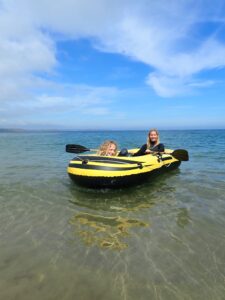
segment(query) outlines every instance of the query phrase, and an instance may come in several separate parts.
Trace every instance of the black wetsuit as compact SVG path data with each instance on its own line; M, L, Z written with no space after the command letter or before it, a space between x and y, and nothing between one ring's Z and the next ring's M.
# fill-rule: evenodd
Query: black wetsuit
M160 143L155 146L151 146L149 150L155 152L164 152L165 150L164 144ZM147 153L144 152L147 150L147 144L144 144L137 152L132 155L135 156L139 156L147 154Z

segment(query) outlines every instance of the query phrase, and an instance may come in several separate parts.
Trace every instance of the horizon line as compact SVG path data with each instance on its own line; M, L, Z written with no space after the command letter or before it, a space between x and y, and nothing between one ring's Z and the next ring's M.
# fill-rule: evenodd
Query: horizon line
M106 131L149 131L149 127L148 129L87 129L46 129L33 129L15 128L0 128L0 133L9 132L15 132L13 133L19 132L17 133L24 132L87 132ZM157 128L158 130L163 131L182 131L197 130L195 131L204 130L225 130L225 128L179 128L163 129Z

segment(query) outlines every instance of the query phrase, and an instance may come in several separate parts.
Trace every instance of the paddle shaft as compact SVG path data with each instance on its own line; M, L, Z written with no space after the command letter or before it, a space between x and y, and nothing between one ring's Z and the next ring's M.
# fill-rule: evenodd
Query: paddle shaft
M77 154L89 151L98 151L98 149L90 149L85 147L81 145L71 144L67 144L66 147L66 152L70 153L74 153ZM177 149L172 152L164 154L168 154L172 156L176 159L182 161L188 161L189 159L188 151L184 149ZM156 154L157 154L157 152L153 152ZM162 152L161 154L163 154Z

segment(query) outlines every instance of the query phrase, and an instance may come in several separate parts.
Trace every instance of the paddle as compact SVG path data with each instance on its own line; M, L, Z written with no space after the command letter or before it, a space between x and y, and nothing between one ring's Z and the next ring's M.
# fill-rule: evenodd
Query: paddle
M81 145L73 144L67 144L66 147L66 152L71 153L75 153L77 154L89 151L97 151L97 149L90 149L85 147ZM188 161L189 159L188 151L183 149L177 149L170 153L167 153L171 155L176 159L182 161Z
M168 153L171 155L176 159L182 161L188 161L189 159L188 151L183 149L176 149L178 150L174 150L172 153Z
M97 151L97 149L90 149L85 147L81 145L71 144L67 144L66 147L66 152L71 153L75 153L77 154L89 151Z

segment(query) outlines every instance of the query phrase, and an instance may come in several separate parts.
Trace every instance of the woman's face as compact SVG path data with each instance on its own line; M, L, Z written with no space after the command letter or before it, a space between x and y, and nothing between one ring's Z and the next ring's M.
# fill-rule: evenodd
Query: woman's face
M153 131L151 131L149 135L150 141L153 142L157 142L158 138L157 132Z
M107 156L112 156L116 155L116 145L114 144L110 144L107 150Z

